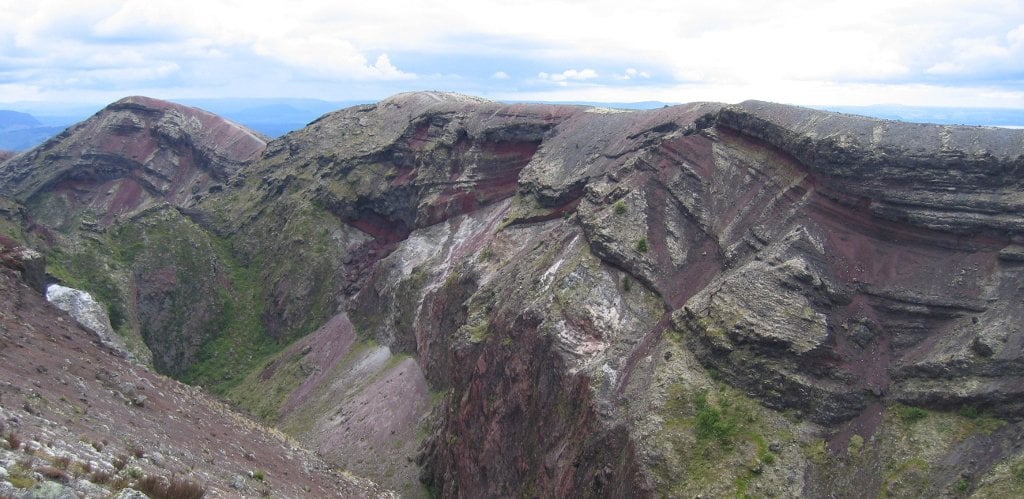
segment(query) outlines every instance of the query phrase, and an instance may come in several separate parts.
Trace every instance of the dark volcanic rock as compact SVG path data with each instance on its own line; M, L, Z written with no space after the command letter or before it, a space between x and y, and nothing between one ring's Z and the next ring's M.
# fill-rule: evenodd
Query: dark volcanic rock
M236 154L199 147L186 119L167 130L130 100L93 119L121 144L101 165L74 151L71 166L47 151L95 149L74 132L2 166L0 189L24 201L31 222L59 230L81 230L85 241L116 240L119 250L102 261L121 273L129 308L162 363L210 362L195 347L215 344L219 331L255 331L281 341L314 332L268 359L253 356L245 382L222 386L231 396L341 463L415 496L624 496L901 494L911 488L927 495L1019 491L1012 472L1024 458L1017 444L1024 394L1023 232L1024 131L905 124L752 101L733 106L702 103L638 112L567 106L502 104L451 94L418 92L332 113L267 145L239 131ZM149 182L148 197L122 210L104 201L100 178L139 183L164 167L135 165L133 137L175 154L187 182ZM104 214L91 224L62 227L55 198ZM177 206L145 210L118 223L113 217L162 200ZM55 165L31 174L26 158ZM414 483L413 460L428 491ZM249 272L227 271L236 258Z

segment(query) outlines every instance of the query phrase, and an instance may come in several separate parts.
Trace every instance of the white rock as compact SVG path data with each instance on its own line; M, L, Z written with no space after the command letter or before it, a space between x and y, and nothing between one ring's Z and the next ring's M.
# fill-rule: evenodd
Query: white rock
M124 352L124 346L119 336L115 334L104 306L99 303L88 292L56 284L47 287L46 296L47 300L58 308L68 313L83 326L96 333L102 341Z

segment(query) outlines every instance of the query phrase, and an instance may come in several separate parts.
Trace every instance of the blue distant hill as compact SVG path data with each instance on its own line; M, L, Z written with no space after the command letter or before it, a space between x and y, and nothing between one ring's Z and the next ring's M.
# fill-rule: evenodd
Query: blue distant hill
M0 150L21 151L35 146L63 130L64 126L47 126L30 114L11 110L0 110Z
M275 138L303 127L326 113L359 104L367 103L372 101L327 101L315 99L271 99L196 99L174 100L183 104L200 108L219 115L270 137Z
M907 122L930 123L949 125L972 125L1014 127L1024 127L1024 109L972 108L932 107L924 107L893 105L875 105L871 106L812 106L817 109L869 116L873 117Z
M14 129L22 129L43 126L41 122L31 115L27 113L9 110L0 110L0 131L4 131Z

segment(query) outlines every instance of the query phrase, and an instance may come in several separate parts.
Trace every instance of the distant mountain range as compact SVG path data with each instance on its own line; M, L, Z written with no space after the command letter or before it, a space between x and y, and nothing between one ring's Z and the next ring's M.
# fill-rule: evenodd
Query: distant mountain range
M946 125L970 125L1024 128L1024 109L974 108L934 107L922 107L895 105L876 105L872 106L811 106L818 109L844 113L868 116L877 118L909 122L941 124Z
M324 114L371 101L332 101L294 98L266 99L229 98L225 99L184 99L177 102L212 112L272 138L300 129ZM21 151L36 146L72 124L85 119L92 114L93 109L77 104L66 104L27 103L15 106L21 110L0 110L0 150ZM810 106L817 109L907 122L1012 127L1024 127L1024 109L962 108L919 107L895 105L877 105L873 106ZM551 104L584 105L633 110L655 109L676 104L656 101L609 103L578 101L551 102Z
M0 110L0 149L16 151L27 149L35 146L61 131L65 127L57 126L46 126L33 116L29 114L10 110Z

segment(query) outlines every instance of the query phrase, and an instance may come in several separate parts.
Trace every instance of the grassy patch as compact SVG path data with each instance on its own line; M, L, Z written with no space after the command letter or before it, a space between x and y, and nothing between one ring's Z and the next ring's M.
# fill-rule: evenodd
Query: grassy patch
M733 408L731 402L726 398L721 399L718 406L709 404L706 391L701 391L694 398L694 405L696 409L695 422L695 434L699 440L715 440L721 445L731 445L733 438L739 433L740 413Z
M247 374L283 348L285 344L276 342L266 334L261 318L266 297L256 271L238 262L232 254L228 242L220 239L213 239L213 247L219 261L223 264L231 284L230 290L221 290L224 306L221 328L218 335L205 342L200 349L198 360L181 378L186 382L205 386L215 393L224 395L239 384Z
M928 414L925 410L917 407L899 406L897 409L897 413L901 421L906 424L914 424L926 418Z
M659 493L674 497L692 496L698 493L744 497L752 484L767 466L776 465L779 456L769 451L765 438L771 433L761 416L762 409L757 403L721 382L709 389L687 390L680 382L669 387L667 400L662 413L664 424L661 437L672 451L653 469L662 485Z

